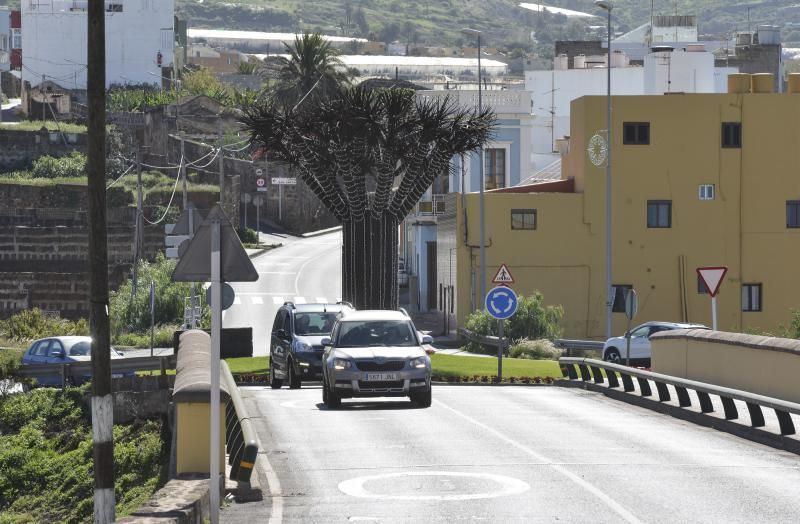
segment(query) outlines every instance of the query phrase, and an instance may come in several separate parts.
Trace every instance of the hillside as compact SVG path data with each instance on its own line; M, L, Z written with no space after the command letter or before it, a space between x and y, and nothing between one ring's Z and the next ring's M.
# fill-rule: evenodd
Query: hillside
M577 39L599 34L589 25L604 25L603 18L580 19L550 14L540 14L519 7L516 0L226 0L176 0L179 15L189 19L190 26L231 29L284 31L317 30L331 34L349 34L385 41L398 40L430 45L457 45L464 40L459 31L463 27L475 27L485 31L489 45L510 46L514 43L529 43L532 30L541 45L548 46L556 39ZM748 26L748 7L751 27L761 24L774 24L782 26L784 41L800 41L800 4L795 0L767 0L757 1L723 0L653 0L654 14L670 14L677 13L698 15L701 34L720 39L735 30L745 30ZM652 3L645 0L615 0L614 29L621 31L632 29L649 20ZM598 13L591 0L549 0L544 4L589 13Z

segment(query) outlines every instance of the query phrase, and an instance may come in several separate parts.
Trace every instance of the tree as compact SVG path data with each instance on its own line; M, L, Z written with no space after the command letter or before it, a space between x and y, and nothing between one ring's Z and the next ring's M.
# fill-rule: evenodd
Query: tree
M296 37L293 45L285 44L285 52L290 56L276 58L277 76L277 84L273 91L273 96L281 105L288 107L300 103L306 96L311 101L338 95L342 87L348 84L350 79L343 64L338 57L339 51L331 46L320 34L306 34Z
M287 109L270 99L244 109L243 122L250 133L252 142L263 144L274 158L295 168L299 176L343 225L342 297L358 308L394 309L398 307L397 278L398 226L441 172L449 168L451 158L455 155L480 149L489 138L494 124L494 115L489 108L480 112L455 106L448 98L417 99L412 90L394 89L367 90L361 86L343 91L341 96Z

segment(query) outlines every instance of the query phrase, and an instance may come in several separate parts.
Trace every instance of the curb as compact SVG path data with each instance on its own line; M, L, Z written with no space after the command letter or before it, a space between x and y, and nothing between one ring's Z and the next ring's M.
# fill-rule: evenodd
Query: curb
M579 389L600 393L612 399L674 417L681 420L736 436L753 442L800 455L800 441L762 430L675 406L612 389L589 382L562 379L553 381L553 385L560 387Z
M280 243L275 245L271 245L267 247L259 249L247 255L250 259L255 258L269 251L271 251L278 248L284 246L282 245L284 244Z
M300 237L305 238L310 238L323 235L334 232L342 230L342 226L336 226L331 228L310 232L300 235Z
M550 383L515 383L493 383L489 382L485 383L481 382L444 382L432 381L432 385L441 386L477 386L500 387L530 387L553 386L556 382Z

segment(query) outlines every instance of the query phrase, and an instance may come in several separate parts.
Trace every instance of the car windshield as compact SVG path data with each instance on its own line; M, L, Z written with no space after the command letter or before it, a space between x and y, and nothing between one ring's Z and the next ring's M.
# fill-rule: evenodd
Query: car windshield
M306 313L295 313L295 334L300 335L330 335L334 323L338 316L338 312L310 312Z
M341 323L336 347L398 346L405 347L417 345L416 337L410 322L401 320L372 320L368 321L346 321Z

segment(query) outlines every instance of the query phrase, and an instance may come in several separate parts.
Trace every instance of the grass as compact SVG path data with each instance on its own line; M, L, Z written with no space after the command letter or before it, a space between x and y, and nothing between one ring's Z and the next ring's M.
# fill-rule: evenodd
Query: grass
M46 127L50 131L58 131L60 125L60 130L65 133L87 133L87 127L84 125L62 122L57 123L49 120L47 121L22 121L18 123L6 123L0 124L0 130L11 131L39 131L42 127Z

